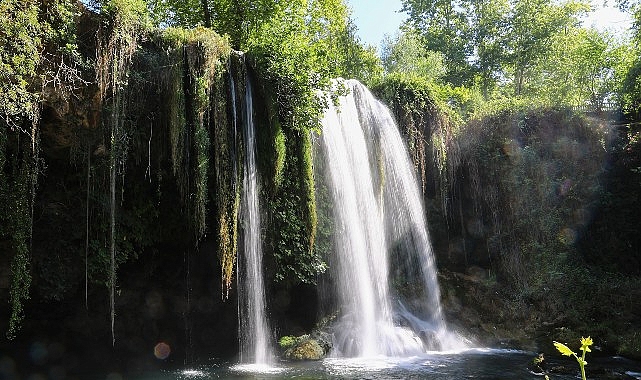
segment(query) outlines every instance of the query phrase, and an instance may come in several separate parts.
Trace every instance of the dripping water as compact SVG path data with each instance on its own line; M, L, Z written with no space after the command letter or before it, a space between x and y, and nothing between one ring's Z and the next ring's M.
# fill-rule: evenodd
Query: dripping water
M110 278L109 282L110 292L110 317L112 341L112 346L115 346L115 332L114 328L115 322L115 269L116 271L115 264L115 215L116 193L116 156L115 158L116 134L117 122L112 126L111 137L111 148L112 150L110 155L111 159L110 168L110 247Z
M90 219L90 192L91 170L91 147L89 143L87 143L87 162L86 185L86 220L85 253L85 307L88 311L88 263L89 241Z

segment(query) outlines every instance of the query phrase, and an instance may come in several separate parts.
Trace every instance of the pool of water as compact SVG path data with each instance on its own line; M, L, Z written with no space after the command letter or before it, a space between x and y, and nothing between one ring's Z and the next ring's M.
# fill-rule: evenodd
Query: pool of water
M479 349L473 349L462 352L452 353L429 353L420 356L405 358L391 358L347 359L329 358L322 361L297 363L283 362L271 366L230 364L213 360L209 364L171 371L135 374L126 375L126 379L145 380L249 379L427 379L543 379L542 375L529 370L528 365L536 355L529 352L513 350ZM590 378L604 378L641 379L641 368L638 363L621 358L612 357L605 359L601 359L601 363L591 368L599 371L598 375L588 376ZM551 379L577 379L578 371L572 374L575 363L567 361L561 364L572 373L563 374L555 373L551 375ZM107 380L117 380L125 378L115 374L109 374ZM589 375L591 367L587 369Z

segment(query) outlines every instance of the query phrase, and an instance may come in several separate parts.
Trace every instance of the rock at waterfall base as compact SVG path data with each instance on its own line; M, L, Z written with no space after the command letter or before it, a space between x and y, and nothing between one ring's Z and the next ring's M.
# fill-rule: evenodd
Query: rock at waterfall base
M318 341L310 338L302 341L290 348L285 351L284 357L289 360L301 361L308 360L319 360L323 359L325 355L325 351Z

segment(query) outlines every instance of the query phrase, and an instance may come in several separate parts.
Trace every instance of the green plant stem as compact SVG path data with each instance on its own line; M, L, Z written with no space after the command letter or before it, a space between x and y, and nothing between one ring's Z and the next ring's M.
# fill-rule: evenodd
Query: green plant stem
M585 352L584 350L581 358L580 358L574 353L572 353L572 354L575 358L579 364L581 372L582 380L586 380L585 370L584 366L585 360Z

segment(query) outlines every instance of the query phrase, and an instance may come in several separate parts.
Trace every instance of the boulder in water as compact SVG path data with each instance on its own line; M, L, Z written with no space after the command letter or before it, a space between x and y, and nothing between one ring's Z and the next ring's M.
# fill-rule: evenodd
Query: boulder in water
M295 360L299 361L308 360L319 360L323 359L326 353L320 343L316 340L311 338L307 338L299 342L292 347L286 350L284 354L285 358L289 360Z

